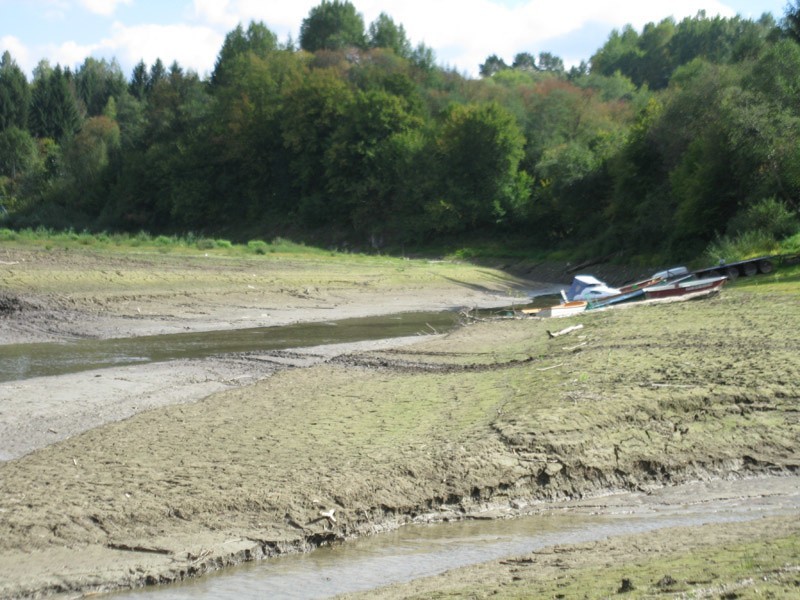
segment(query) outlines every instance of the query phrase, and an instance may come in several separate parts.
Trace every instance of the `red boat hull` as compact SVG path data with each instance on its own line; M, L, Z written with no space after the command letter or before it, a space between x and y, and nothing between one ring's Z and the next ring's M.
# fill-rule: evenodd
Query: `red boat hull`
M671 284L657 285L645 289L645 294L648 299L666 298L670 297L681 296L694 293L718 290L728 278L724 277L715 277L691 281L682 281Z

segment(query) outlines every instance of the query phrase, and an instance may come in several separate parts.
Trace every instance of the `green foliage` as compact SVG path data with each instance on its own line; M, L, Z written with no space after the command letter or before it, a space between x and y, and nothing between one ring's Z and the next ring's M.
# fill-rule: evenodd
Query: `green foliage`
M609 76L618 71L627 76L638 86L646 85L651 89L664 89L668 84L672 73L681 66L699 58L718 64L731 63L755 58L766 47L773 28L768 21L755 22L744 20L740 17L726 18L718 16L709 19L704 11L700 11L695 17L687 18L676 24L672 18L665 19L658 23L647 23L639 35L629 24L621 31L614 30L605 44L591 59L592 72Z
M800 43L800 1L796 0L791 0L786 4L784 17L781 24L781 28L785 35L796 43Z
M457 231L472 227L496 223L515 202L514 192L518 189L515 184L519 164L523 156L524 138L513 116L499 104L493 104L460 106L453 108L445 121L436 141L437 165L443 175L439 198L430 207L433 216L439 219L438 223L434 222L434 228L443 231Z
M0 61L0 132L12 127L23 129L27 128L31 93L27 79L9 52L5 50Z
M77 180L80 186L89 185L99 177L102 172L108 165L114 154L120 147L120 129L116 122L104 116L99 116L88 119L80 130L69 143L66 149L65 156L66 165L70 172Z
M109 63L103 59L99 61L90 57L85 59L83 65L75 72L75 87L78 98L83 102L88 116L93 117L101 115L105 109L110 98L118 98L126 89L125 77L116 61Z
M29 118L32 133L41 138L51 138L60 141L72 135L80 126L80 118L75 91L71 81L71 75L68 70L64 70L58 65L52 70L47 63L41 62L36 71L32 90L31 107Z
M0 131L0 175L4 175L10 178L12 182L32 169L38 157L37 147L35 141L27 131L14 127L10 127Z
M750 231L762 233L776 240L780 240L797 232L800 227L800 223L797 212L789 208L786 203L771 196L751 205L738 213L728 224L728 233L733 236L742 235Z
M350 1L324 0L303 20L299 52L290 41L282 46L262 22L237 27L226 36L209 80L158 59L149 67L140 61L126 83L115 62L87 58L75 73L41 62L30 86L7 52L0 63L0 190L5 211L4 225L154 232L156 240L135 238L125 241L168 252L177 247L236 252L217 236L293 235L325 246L380 249L429 244L442 236L523 236L529 246L585 255L624 252L628 256L691 257L725 234L737 240L757 230L777 239L791 232L789 215L800 205L800 87L800 45L776 33L774 20L698 16L615 30L591 59L566 73L562 59L548 52L518 52L509 66L495 53L481 67L482 79L472 79L436 64L433 52L423 44L413 47L403 27L383 12L365 33L363 19ZM292 250L256 242L237 251L263 254ZM188 230L197 236L173 237Z
M261 240L252 240L247 242L247 246L248 250L256 254L263 255L267 253L269 247L267 243Z
M722 236L715 239L705 250L705 256L708 262L716 263L721 259L730 262L780 252L780 246L773 236L763 231L753 230L732 237Z
M395 23L392 18L385 13L381 13L377 19L369 26L368 36L369 40L368 45L372 48L383 48L392 50L398 56L406 59L411 57L412 53L412 46L406 34L404 27Z
M300 30L300 45L303 50L310 52L315 52L321 50L338 50L351 47L362 48L366 47L366 38L363 18L356 10L355 6L347 0L322 0L321 4L311 9L308 17L303 20Z
M480 65L479 70L481 77L491 77L498 73L508 69L509 68L503 59L494 54L486 58L485 62Z
M211 77L211 85L217 87L235 83L236 76L234 63L240 58L250 53L255 56L263 59L278 48L277 36L272 32L261 22L251 22L246 31L239 24L234 30L227 34L215 64L214 70Z

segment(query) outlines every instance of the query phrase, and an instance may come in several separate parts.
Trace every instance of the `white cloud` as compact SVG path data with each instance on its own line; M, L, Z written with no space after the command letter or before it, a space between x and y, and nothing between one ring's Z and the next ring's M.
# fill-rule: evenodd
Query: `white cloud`
M231 10L229 0L194 0L193 5L193 10L195 18L212 26L223 27L228 30L233 29L237 24L239 20L235 13Z
M25 67L22 65L27 65L30 58L30 53L28 49L21 40L14 36L4 36L0 38L0 54L6 51L8 51L21 68Z
M284 39L290 34L296 38L302 21L313 7L319 4L320 0L297 0L293 1L283 0L193 0L195 18L212 26L225 28L226 32L231 30L238 24L246 25L251 21L263 21L269 29L278 35L280 39Z
M589 58L604 42L611 30L629 23L639 30L649 21L657 22L670 15L679 20L703 10L710 16L736 14L723 0L626 0L574 0L570 2L546 0L352 0L368 27L383 11L404 27L413 44L421 42L434 49L438 62L475 76L480 65L492 53L510 62L518 52L552 52L562 57L568 66ZM156 24L157 12L152 18L151 24L133 25L115 23L102 40L88 39L84 44L55 42L52 46L25 46L16 37L10 49L20 64L30 72L30 61L44 57L66 65L77 65L88 55L117 58L127 73L140 58L150 65L158 57L168 64L176 59L182 67L194 69L202 75L211 71L226 34L240 23L246 26L251 20L262 21L283 41L290 35L297 41L302 21L321 0L182 0L185 18L180 22ZM145 11L145 4L124 0L36 0L49 10L68 12L79 6L100 14L110 14L125 2ZM602 36L581 39L578 33L590 29Z
M44 54L53 64L57 63L63 66L72 68L81 65L99 46L95 44L91 45L80 45L73 41L69 41L58 45L50 45L45 48Z
M423 42L436 51L438 61L473 75L477 73L478 67L489 55L496 54L510 61L517 52L526 51L536 54L542 51L554 51L553 44L558 37L576 33L589 24L607 25L608 32L629 23L639 30L649 21L657 22L670 15L679 20L705 9L709 15L733 16L736 12L719 0L619 0L615 2L592 0L575 0L568 2L549 0L530 0L513 4L496 0L352 0L367 26L383 12L389 14L398 24L402 24L413 44ZM261 20L283 40L289 35L297 38L302 21L321 0L193 0L195 18L211 26L229 31L239 23L246 24L252 20ZM587 41L586 55L563 58L586 59L603 43L604 39Z
M95 14L106 16L111 16L117 9L118 5L125 4L130 4L132 0L79 0L79 3L87 10Z
M397 22L403 24L413 43L421 41L436 50L438 60L472 74L477 72L479 64L494 53L510 61L516 53L526 50L535 54L541 51L552 51L552 40L579 31L590 23L607 24L608 33L629 23L639 30L649 21L657 22L671 15L677 19L696 15L699 10L705 9L709 15L733 16L736 12L717 0L620 0L616 2L602 2L595 0L574 0L570 2L531 0L511 6L490 0L361 0L355 5L362 11L367 25L385 11ZM588 58L605 40L591 40L586 55L576 59Z
M205 26L194 26L182 24L170 25L144 25L128 27L120 23L115 23L112 29L112 37L103 40L96 49L101 50L104 54L116 56L122 65L132 65L142 60L150 66L158 57L168 66L175 60L182 68L196 70L201 76L211 71L224 38L224 34Z

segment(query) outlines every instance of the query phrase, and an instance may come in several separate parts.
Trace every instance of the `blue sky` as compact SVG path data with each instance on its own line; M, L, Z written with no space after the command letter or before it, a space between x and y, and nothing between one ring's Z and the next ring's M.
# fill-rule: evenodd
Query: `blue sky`
M321 0L0 0L0 53L7 49L29 75L41 58L74 68L88 56L117 60L127 76L141 58L149 65L158 57L168 64L174 61L203 75L209 73L226 33L238 24L260 19L284 41L291 35L296 41L301 22ZM639 30L645 23L673 16L678 20L704 9L708 15L757 17L768 11L779 20L788 0L489 0L352 0L368 25L383 11L404 26L412 43L423 42L434 49L438 62L473 76L487 56L495 53L510 63L517 52L553 52L570 65L586 60L603 44L611 30L629 23Z

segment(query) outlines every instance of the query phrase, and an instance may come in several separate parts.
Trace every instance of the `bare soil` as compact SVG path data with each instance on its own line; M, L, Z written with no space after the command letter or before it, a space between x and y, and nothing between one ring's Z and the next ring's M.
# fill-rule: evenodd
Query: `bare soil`
M407 522L524 510L529 504L720 477L797 473L800 468L800 367L797 332L800 314L795 288L774 284L757 290L732 288L703 301L598 312L557 322L558 328L579 323L585 327L568 336L550 338L553 323L534 319L479 321L447 335L381 345L335 348L260 361L256 357L109 369L102 373L30 380L0 386L0 433L7 461L0 465L0 598L79 594L177 580L234 564L393 528ZM1 270L0 341L7 343L263 325L425 309L510 303L524 290L542 286L487 268L383 259L238 259L207 257L131 256L7 249Z

